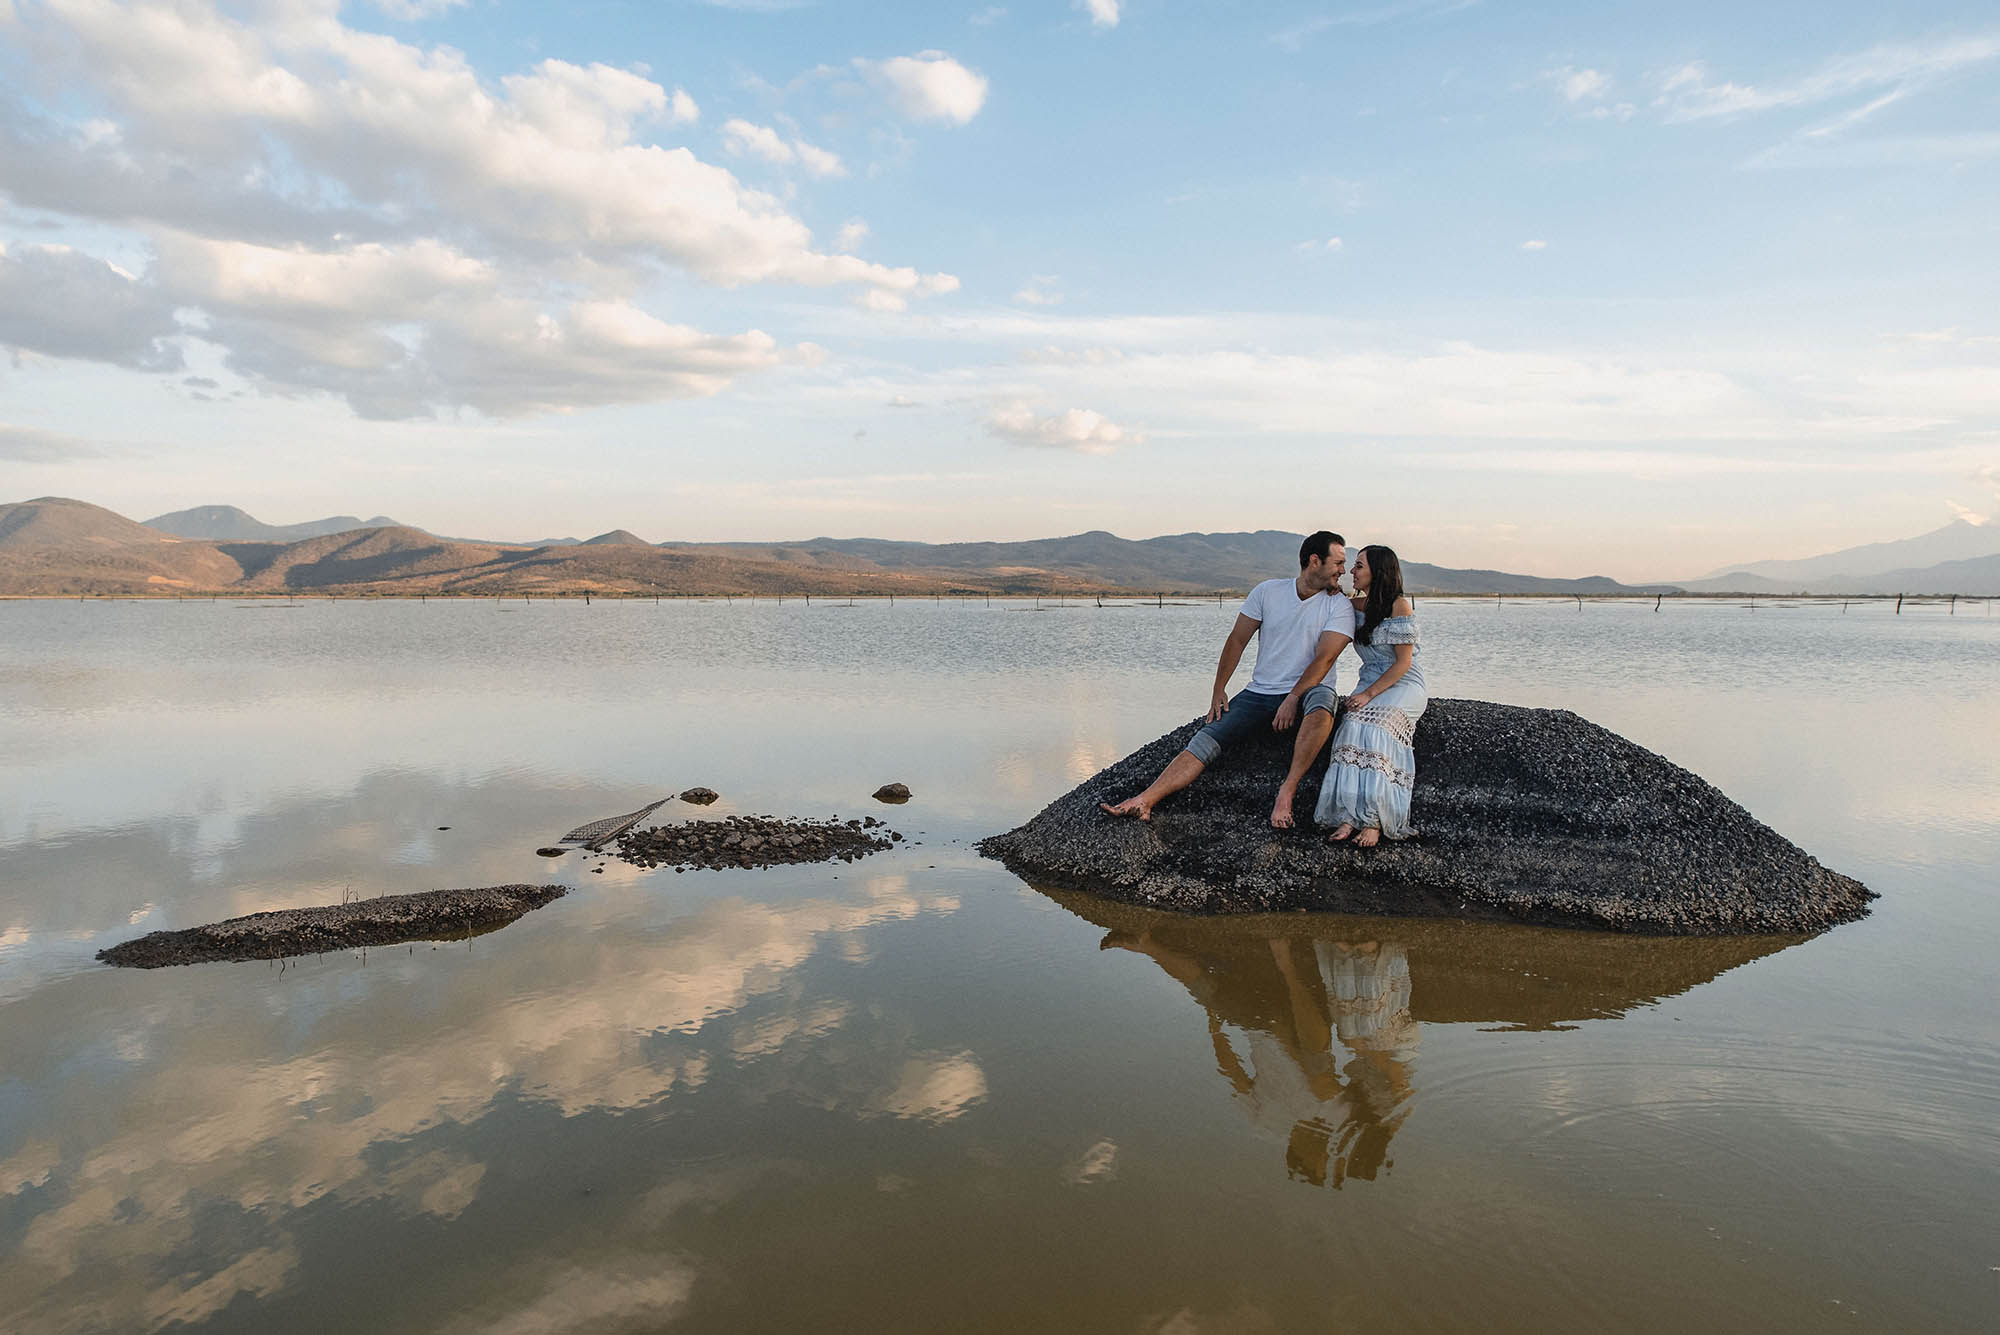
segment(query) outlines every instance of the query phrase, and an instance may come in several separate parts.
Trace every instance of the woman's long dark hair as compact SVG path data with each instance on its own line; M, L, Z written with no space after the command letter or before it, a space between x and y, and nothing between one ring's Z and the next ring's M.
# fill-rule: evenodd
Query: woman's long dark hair
M1356 634L1357 642L1364 645L1372 644L1372 633L1380 622L1392 616L1395 602L1405 594L1399 558L1390 547L1379 545L1369 545L1362 548L1371 575L1362 619Z

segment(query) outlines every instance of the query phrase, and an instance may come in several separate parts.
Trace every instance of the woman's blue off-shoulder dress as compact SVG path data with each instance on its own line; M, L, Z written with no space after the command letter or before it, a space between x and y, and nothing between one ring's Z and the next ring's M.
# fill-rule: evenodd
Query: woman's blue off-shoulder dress
M1330 760L1315 812L1315 821L1325 828L1347 823L1358 829L1377 827L1386 839L1404 839L1414 833L1410 820L1411 795L1415 776L1414 732L1428 701L1420 650L1413 650L1412 664L1397 682L1361 708L1344 712L1333 739ZM1355 692L1364 690L1394 665L1396 646L1419 644L1415 615L1386 618L1375 627L1370 644L1354 643L1362 664Z

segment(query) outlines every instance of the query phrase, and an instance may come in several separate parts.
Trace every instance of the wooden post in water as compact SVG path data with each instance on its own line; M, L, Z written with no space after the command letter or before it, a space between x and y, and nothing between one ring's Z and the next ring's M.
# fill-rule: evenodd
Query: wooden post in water
M1950 598L1950 602L1948 610L1948 615L1955 615L1955 606L1957 595L1953 594Z
M1895 606L1895 614L1899 616L1905 594L1899 594Z
M1580 595L1573 595L1575 599L1580 613L1583 608L1583 603Z
M1661 609L1661 601L1664 595L1660 593L1656 593L1656 597L1655 612L1658 613Z

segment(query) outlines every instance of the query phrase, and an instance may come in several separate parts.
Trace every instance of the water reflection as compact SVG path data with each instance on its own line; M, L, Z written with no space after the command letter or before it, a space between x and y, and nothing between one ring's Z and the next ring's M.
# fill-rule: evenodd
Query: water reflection
M0 1264L0 1310L31 1294L10 1329L142 1328L210 1319L243 1297L267 1301L290 1288L332 1224L327 1206L459 1223L483 1196L511 1126L631 1118L640 1129L689 1098L796 1098L854 1118L949 1122L986 1098L985 1073L972 1051L925 1047L896 1013L859 1011L807 975L811 960L885 924L955 912L956 898L913 889L904 875L876 874L856 888L769 901L712 899L665 921L618 911L611 886L594 922L576 916L530 941L501 934L469 954L398 949L305 963L283 984L263 965L213 965L186 972L187 988L147 987L144 975L76 978L37 990L10 1007L0 1062L20 1089L38 1091L9 1121L21 1141L0 1160L0 1225L13 1244ZM81 1052L49 1021L74 1007L73 988L107 989L115 1033ZM535 1158L587 1155L589 1141L544 1138L529 1151ZM65 1098L62 1071L85 1071L100 1098Z
M1305 915L1205 918L1157 912L1076 892L1044 890L1071 912L1107 930L1099 946L1144 954L1186 989L1204 1011L1216 1070L1259 1132L1283 1143L1286 1174L1294 1180L1337 1189L1350 1179L1373 1181L1392 1167L1390 1144L1413 1110L1422 1024L1486 1024L1509 1029L1562 1029L1589 1019L1609 1018L1698 986L1734 967L1808 939L1802 936L1689 939L1643 938L1455 921Z

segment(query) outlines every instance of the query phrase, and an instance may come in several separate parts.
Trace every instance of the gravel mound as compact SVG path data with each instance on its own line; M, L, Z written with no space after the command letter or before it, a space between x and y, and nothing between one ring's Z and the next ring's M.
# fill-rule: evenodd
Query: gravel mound
M562 885L519 885L443 890L362 900L339 905L269 911L193 928L155 932L98 952L98 960L121 967L151 968L204 962L273 959L365 946L380 946L419 940L456 939L501 927L567 893Z
M841 821L736 815L717 821L693 821L632 831L620 838L615 848L620 858L637 866L716 869L749 868L839 860L847 862L889 848L903 837L872 816Z
M1267 824L1272 798L1288 762L1292 734L1266 734L1225 754L1193 787L1161 804L1150 823L1106 817L1096 806L1138 792L1185 744L1199 723L1185 725L1102 771L1017 829L982 841L979 850L1026 878L1158 908L1208 914L1302 910L1496 919L1661 935L1721 935L1810 932L1863 917L1874 894L1857 882L1827 869L1699 777L1571 712L1448 699L1432 701L1416 732L1418 775L1412 810L1420 838L1367 850L1328 843L1310 819L1326 764L1324 757L1299 788L1296 829L1276 832Z

